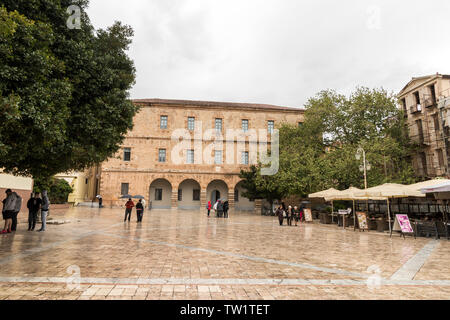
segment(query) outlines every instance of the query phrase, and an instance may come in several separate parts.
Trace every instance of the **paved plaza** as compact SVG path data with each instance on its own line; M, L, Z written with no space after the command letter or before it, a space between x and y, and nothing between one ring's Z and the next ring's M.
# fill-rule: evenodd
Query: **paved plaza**
M280 299L284 300L335 299L447 299L450 294L450 241L421 238L401 238L373 232L355 232L351 229L344 230L334 225L304 224L298 227L279 226L277 218L246 214L231 214L229 219L208 218L203 211L184 211L154 210L145 212L142 225L137 223L134 210L131 222L123 222L123 209L76 207L65 213L52 213L53 220L70 220L68 224L48 225L46 233L26 231L28 225L21 223L16 233L0 236L0 299L223 299Z

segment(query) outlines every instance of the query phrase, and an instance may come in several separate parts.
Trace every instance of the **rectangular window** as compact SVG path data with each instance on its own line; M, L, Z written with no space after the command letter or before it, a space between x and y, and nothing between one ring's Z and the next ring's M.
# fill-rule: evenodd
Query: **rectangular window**
M420 157L423 173L424 176L427 176L427 165L426 154L422 152L421 154L420 152Z
M215 161L215 164L221 164L223 163L222 150L215 150L215 159L214 157Z
M416 103L416 110L420 112L422 110L421 105L420 96L418 91L414 92L414 95Z
M234 196L234 200L235 202L239 202L239 190L237 189L235 189Z
M402 106L405 116L407 115L407 109L406 100L404 97L401 101Z
M222 119L218 118L216 118L215 121L215 127L216 131L221 132L222 130Z
M194 189L193 192L193 201L200 201L200 190L198 189Z
M242 152L241 160L241 164L248 165L249 163L249 152L247 151L243 151L245 152Z
M187 164L194 164L194 150L187 150Z
M166 162L166 149L159 149L159 152L158 161L162 163Z
M436 103L436 95L435 86L434 84L430 86L431 96L431 100L433 105L437 104Z
M268 133L271 134L273 133L274 129L274 121L270 120L269 122L268 120Z
M298 122L298 127L302 127L303 126L303 122Z
M243 119L242 122L242 129L244 132L248 131L248 127L249 121L247 119Z
M155 189L155 201L162 201L162 189Z
M121 186L121 195L125 195L128 194L129 190L129 183L122 183Z
M124 153L123 157L124 161L130 161L131 159L131 148L124 148Z
M416 122L418 133L419 142L423 143L424 141L424 137L422 124L422 120L420 119L418 120L416 120Z
M182 189L178 189L178 201L182 201Z
M188 117L188 130L193 131L195 128L195 118L193 117Z
M441 170L444 170L444 160L443 153L442 149L438 149L435 151L437 151L439 166Z
M433 119L434 127L435 132L436 140L439 140L440 138L440 130L439 121L439 117L438 113L432 115Z
M160 116L160 129L167 129L168 123L168 116Z

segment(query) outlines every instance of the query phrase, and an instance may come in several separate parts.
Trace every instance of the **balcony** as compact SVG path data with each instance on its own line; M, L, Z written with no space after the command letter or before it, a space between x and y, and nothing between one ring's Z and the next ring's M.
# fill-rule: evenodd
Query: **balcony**
M424 107L427 108L432 107L436 105L436 103L431 96L427 97L424 97L423 102Z
M420 104L415 104L417 105L410 106L410 113L413 114L422 112L422 105Z

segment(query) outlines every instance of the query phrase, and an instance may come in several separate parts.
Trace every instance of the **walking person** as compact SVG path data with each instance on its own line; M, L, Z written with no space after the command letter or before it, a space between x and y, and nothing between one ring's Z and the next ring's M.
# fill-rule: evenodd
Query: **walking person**
M299 211L299 218L300 224L303 220L304 214L304 207L305 206L301 205Z
M131 198L129 198L125 205L126 209L125 212L125 214L124 223L127 219L127 215L128 217L128 221L130 221L132 209L135 206L134 203Z
M207 212L207 216L210 217L210 213L212 205L211 206L211 201L208 201L207 205L206 206Z
M295 226L297 226L299 220L299 216L300 212L297 206L294 206L293 210L294 220L295 222Z
M2 230L1 234L10 233L16 230L12 230L12 227L14 215L17 219L17 214L20 210L22 201L22 199L17 193L12 191L11 189L7 189L6 192L7 196L5 200L4 201L3 211L2 211L4 219L5 219L5 223L3 231ZM16 223L17 225L17 220Z
M101 195L98 195L99 207L100 208L104 207L103 206L102 204L103 200Z
M29 211L29 216L28 220L29 226L28 231L34 231L36 224L38 212L40 210L42 203L39 192L36 192L33 196L33 193L31 194L32 196L28 201L27 203L27 207Z
M282 210L282 206L279 206L275 212L275 213L278 217L280 227L281 226L283 225L284 215L285 214L283 208Z
M287 211L286 209L286 217L288 226L291 226L292 224L292 208L289 204Z
M219 201L220 200L217 200L214 205L213 208L216 214L216 217L220 217L218 215L218 210L217 209Z
M137 204L136 203L137 220L138 223L142 222L143 212L144 212L144 208L141 198Z
M224 218L228 218L229 203L228 200L226 200L223 205Z
M217 208L218 212L218 216L221 217L223 216L223 203L220 199L218 202Z
M45 232L46 230L46 220L48 215L50 204L46 189L43 192L42 190L42 195L41 214L41 223L42 221L41 229L37 230L40 232Z

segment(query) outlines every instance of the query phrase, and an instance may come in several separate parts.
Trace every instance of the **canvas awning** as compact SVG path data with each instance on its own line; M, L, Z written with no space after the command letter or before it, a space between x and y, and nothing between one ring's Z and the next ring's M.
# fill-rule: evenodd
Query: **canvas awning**
M426 194L427 193L435 193L450 192L450 181L446 180L446 182L432 185L427 187L424 187L420 189L421 192Z
M395 198L413 196L409 193L414 193L407 188L407 186L401 184L387 183L385 184L366 189L355 193L355 196L361 197L365 197L369 199L376 200L380 200L390 198Z
M309 198L324 198L338 191L339 190L333 189L335 188L332 188L325 190L311 194L308 195Z

